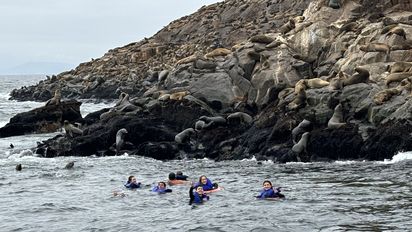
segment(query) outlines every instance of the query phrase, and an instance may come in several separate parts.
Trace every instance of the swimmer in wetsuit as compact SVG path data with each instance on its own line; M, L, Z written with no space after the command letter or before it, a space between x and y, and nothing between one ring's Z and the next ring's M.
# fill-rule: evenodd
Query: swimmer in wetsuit
M194 204L192 203L200 204L204 202L206 199L207 201L209 200L209 196L206 195L203 190L202 186L195 187L191 186L189 192L190 202L189 200L189 205Z
M128 180L124 186L129 189L134 189L139 188L141 187L141 183L139 181L138 183L135 176L129 176Z
M276 188L274 188L271 182L267 180L266 179L263 183L263 188L259 195L255 197L259 199L272 198L282 198L286 197L284 195L280 193L280 187Z
M216 183L212 183L205 175L201 175L203 176L200 176L198 184L197 182L194 187L197 188L199 186L203 187L204 192L205 191L208 191L213 190L218 188L218 184Z
M169 193L173 191L171 189L167 189L166 183L164 182L159 182L157 186L153 187L152 192L155 192L160 194Z

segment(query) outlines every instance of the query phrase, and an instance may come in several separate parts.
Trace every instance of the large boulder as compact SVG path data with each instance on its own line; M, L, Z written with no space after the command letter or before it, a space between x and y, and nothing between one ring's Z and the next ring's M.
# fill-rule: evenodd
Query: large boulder
M61 128L65 120L68 120L70 122L82 122L82 117L80 113L80 106L82 103L75 100L62 101L59 105L48 105L38 108L32 110L27 112L20 113L10 119L10 122L0 129L0 137L5 137L21 135L32 133L49 133L54 132Z

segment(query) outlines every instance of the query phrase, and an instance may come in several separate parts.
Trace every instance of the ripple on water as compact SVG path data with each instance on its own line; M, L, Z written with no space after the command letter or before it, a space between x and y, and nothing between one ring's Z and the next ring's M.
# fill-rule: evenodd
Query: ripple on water
M270 229L284 231L332 231L380 229L403 230L412 211L411 200L410 163L395 163L396 167L369 162L362 162L344 165L331 163L258 165L255 161L235 161L215 162L208 160L190 160L163 162L146 158L127 156L114 157L91 158L83 157L62 157L51 159L45 159L34 157L22 157L14 159L0 159L0 172L7 174L0 177L0 194L5 197L0 198L0 215L8 231L22 228L26 231L46 231L51 226L68 231L108 231L131 230L147 231L160 230L195 231L211 229L218 231L261 231ZM211 200L202 205L188 206L188 186L172 186L173 193L161 195L151 193L150 189L158 181L167 179L167 173L181 170L190 176L190 181L196 181L201 174L205 174L225 189L210 195ZM260 191L263 179L270 179L277 186L282 186L288 200L277 202L260 201L253 198ZM123 188L123 184L128 175L135 175L143 185L142 189L131 191ZM41 225L35 228L27 224L17 224L17 219L26 220ZM73 170L62 169L69 160L77 160ZM17 160L23 164L23 172L13 171ZM114 189L125 193L125 197L113 196ZM9 221L10 215L14 215L15 219Z

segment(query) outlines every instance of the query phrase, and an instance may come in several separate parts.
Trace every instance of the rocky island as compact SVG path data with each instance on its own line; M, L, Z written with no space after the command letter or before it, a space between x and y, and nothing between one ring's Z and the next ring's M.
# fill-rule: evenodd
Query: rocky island
M276 162L346 160L380 160L391 157L400 151L412 150L412 107L411 103L412 61L412 2L405 0L295 0L228 0L203 7L193 14L174 21L150 38L108 51L103 57L81 64L75 69L48 78L35 85L13 90L11 99L47 101L59 90L63 99L117 100L114 107L90 114L84 118L68 119L64 126L77 122L82 124L80 133L69 133L45 141L37 147L36 152L45 157L66 156L115 155L126 150L129 154L151 157L156 159L209 158L217 160L240 159L254 157L260 160L270 159Z

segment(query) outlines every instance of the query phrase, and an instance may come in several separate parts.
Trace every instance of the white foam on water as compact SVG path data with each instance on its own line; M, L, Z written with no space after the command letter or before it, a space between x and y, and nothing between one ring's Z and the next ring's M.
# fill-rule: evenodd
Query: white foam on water
M253 157L249 159L246 158L241 160L242 161L257 161L256 157L255 156L251 156Z
M365 160L361 161L348 160L344 161L338 161L340 160L334 162L335 164L344 165L350 165L355 163L366 162Z
M95 112L105 108L110 108L114 106L115 104L114 102L108 103L97 103L83 102L81 106L80 105L80 109L82 117L86 117L89 113Z
M10 159L15 160L19 159L23 157L29 156L33 157L33 153L32 151L28 149L24 149L17 153L14 153L8 156L7 158Z
M271 160L268 160L261 162L266 165L273 164L275 163Z
M412 151L409 151L405 152L400 152L392 157L392 159L386 159L383 161L378 161L378 163L389 164L397 163L403 161L408 160L412 160Z

